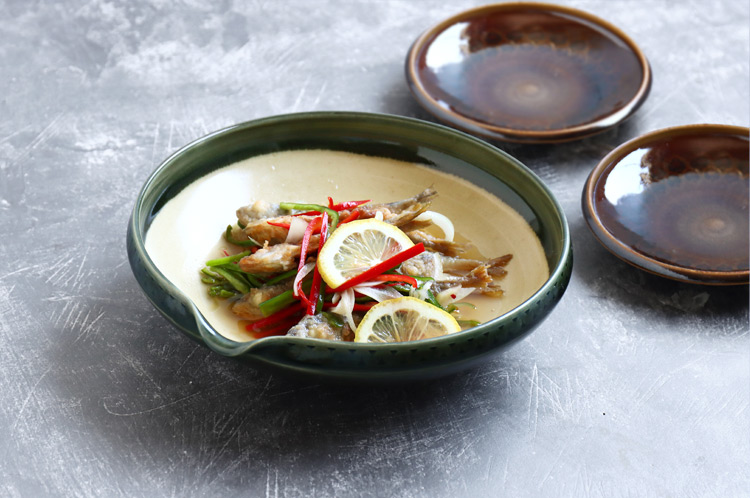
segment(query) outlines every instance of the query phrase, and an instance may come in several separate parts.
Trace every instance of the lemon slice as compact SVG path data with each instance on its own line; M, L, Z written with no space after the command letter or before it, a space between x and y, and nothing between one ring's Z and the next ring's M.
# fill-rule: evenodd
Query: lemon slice
M375 219L357 220L341 225L337 228L319 251L317 263L321 277L330 288L337 288L348 280L360 274L406 249L415 245L407 235L395 226Z
M433 305L413 297L403 297L384 301L372 307L363 318L356 330L354 341L362 343L387 343L411 341L442 336L460 331L461 327L453 316Z

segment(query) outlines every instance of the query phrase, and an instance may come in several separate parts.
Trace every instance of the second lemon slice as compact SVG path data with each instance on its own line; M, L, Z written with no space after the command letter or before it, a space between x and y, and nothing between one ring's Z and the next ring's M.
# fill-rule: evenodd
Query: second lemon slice
M348 280L360 274L406 249L414 245L407 235L398 228L390 224L374 219L366 219L353 221L339 226L321 248L318 255L318 269L323 280L332 288L338 287Z
M355 342L368 343L386 343L412 341L442 336L460 331L461 327L452 315L424 301L411 297L403 297L384 301L372 307L363 318L355 332Z

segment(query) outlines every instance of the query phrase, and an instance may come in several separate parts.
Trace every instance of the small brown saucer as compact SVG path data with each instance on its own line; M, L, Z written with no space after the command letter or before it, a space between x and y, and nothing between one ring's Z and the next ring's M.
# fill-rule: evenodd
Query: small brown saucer
M745 127L703 124L675 127L652 132L623 144L607 155L590 174L583 191L582 206L584 216L593 233L606 248L624 261L649 272L683 282L717 285L749 284L750 235L748 155L750 150L749 129Z
M648 95L651 84L651 71L645 56L632 40L616 27L583 11L557 5L521 2L484 6L463 12L442 22L423 33L412 45L406 61L406 77L413 95L426 110L445 123L463 130L497 140L532 143L551 143L578 139L603 131L621 122L638 109Z

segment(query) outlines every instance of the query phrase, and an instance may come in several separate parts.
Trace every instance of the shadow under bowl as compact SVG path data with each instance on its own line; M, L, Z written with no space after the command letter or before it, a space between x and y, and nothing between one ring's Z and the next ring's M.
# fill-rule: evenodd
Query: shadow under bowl
M558 5L521 2L483 6L460 13L427 30L413 43L406 60L406 79L415 98L426 110L442 121L463 130L496 140L529 143L554 143L583 138L615 126L633 114L648 96L652 78L649 62L636 44L617 27L586 12Z
M589 175L582 196L582 210L589 227L600 242L617 257L639 268L664 277L688 283L716 285L740 285L748 283L750 226L748 180L749 129L745 127L722 125L700 124L667 128L649 133L621 145L606 156Z
M215 132L186 146L164 161L150 176L137 197L128 228L127 245L129 260L136 279L150 301L168 320L189 337L219 353L277 371L303 376L310 379L361 383L433 378L468 368L525 336L537 327L558 303L569 281L572 268L571 243L567 221L561 208L543 182L517 160L483 141L452 129L414 119L378 114L339 112L319 112L276 116L240 124ZM549 277L540 288L514 309L481 325L448 336L412 342L374 345L282 336L239 342L228 339L217 332L188 297L158 269L146 249L145 238L152 221L166 203L186 187L208 173L241 160L269 153L301 149L323 149L383 157L420 164L459 176L499 197L525 219L539 238L549 267Z

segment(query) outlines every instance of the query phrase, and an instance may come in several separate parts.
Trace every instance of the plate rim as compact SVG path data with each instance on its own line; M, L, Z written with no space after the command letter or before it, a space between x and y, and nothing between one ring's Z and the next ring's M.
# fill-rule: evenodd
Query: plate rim
M650 63L641 48L621 29L608 21L586 11L571 7L541 2L509 2L480 6L461 11L433 25L417 37L408 50L405 65L405 74L409 89L422 108L441 121L460 128L464 131L477 134L489 139L520 143L558 143L586 138L598 134L623 122L634 114L642 105L648 97L652 85L653 75ZM515 11L522 9L557 12L573 17L577 21L587 21L622 40L638 59L643 74L639 88L630 100L620 109L592 122L574 126L552 130L521 130L482 122L460 113L445 109L424 87L417 69L417 56L441 33L448 27L462 20L484 13L500 11Z

